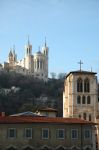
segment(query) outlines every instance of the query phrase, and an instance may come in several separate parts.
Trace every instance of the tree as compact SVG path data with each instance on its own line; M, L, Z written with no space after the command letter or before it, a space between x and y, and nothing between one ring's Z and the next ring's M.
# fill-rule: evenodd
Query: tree
M59 79L64 79L66 75L65 73L59 73L57 77Z
M50 74L52 79L55 79L56 77L56 73L55 72L51 72Z

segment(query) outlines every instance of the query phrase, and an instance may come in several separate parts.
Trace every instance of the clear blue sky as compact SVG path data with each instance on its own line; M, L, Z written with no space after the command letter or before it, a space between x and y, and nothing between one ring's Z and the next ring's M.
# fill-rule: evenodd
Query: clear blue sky
M94 72L99 72L99 0L0 0L0 62L2 63L7 60L8 53L10 48L15 44L16 50L17 56L18 54L18 59L22 59L24 56L24 46L27 42L27 36L29 35L31 43L33 47L32 52L35 53L38 49L39 46L42 47L44 43L45 35L47 39L47 44L49 47L49 72L56 72L57 74L61 72L67 73L70 71L79 70L79 66L77 63L80 59L83 61L82 70L91 70L91 66Z

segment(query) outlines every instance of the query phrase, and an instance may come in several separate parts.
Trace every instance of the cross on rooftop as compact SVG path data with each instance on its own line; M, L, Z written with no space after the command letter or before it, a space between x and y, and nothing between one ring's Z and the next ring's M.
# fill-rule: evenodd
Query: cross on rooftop
M80 72L81 70L81 65L84 63L80 60L81 61L77 63L80 64Z

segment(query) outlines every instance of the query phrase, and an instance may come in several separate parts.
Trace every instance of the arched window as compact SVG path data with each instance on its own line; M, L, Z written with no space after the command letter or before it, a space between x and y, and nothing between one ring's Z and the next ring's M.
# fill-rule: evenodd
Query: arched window
M79 96L77 96L77 104L81 104L81 97Z
M27 49L27 55L28 53L28 47Z
M87 77L84 81L84 92L90 92L90 88L89 79Z
M37 69L39 69L39 60L37 60Z
M77 92L82 92L83 91L83 87L82 80L80 77L77 81Z
M30 51L31 51L29 46L29 53L30 55Z
M82 97L82 104L85 104L86 103L86 99L84 95Z
M83 114L83 119L86 120L86 113Z
M87 104L91 104L91 101L90 96L87 96Z
M92 118L90 113L89 116L89 121L92 121Z

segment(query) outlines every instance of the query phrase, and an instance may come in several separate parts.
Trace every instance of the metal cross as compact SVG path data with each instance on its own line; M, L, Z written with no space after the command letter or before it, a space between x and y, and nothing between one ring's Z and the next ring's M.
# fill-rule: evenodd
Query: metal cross
M82 63L80 59L80 62L77 63L80 64L80 72L81 70L81 66L83 63L83 61Z

